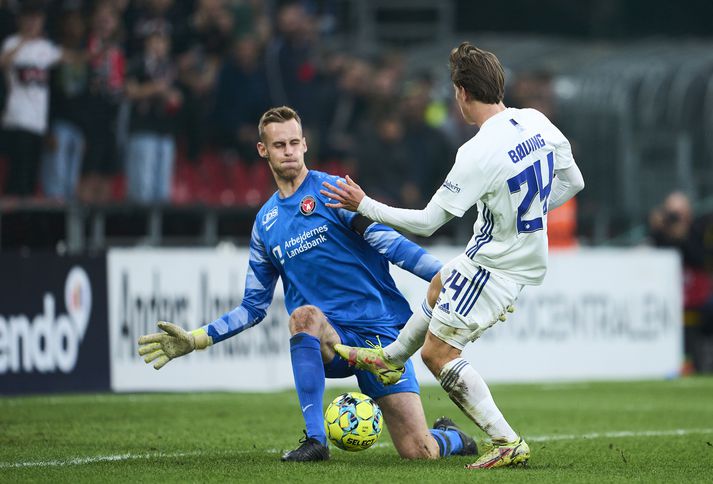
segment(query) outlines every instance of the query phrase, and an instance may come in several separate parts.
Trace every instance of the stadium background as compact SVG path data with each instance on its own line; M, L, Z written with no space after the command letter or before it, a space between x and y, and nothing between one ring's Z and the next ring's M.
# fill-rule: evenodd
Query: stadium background
M22 330L12 330L11 316L21 314L29 319L47 309L39 302L45 294L54 294L59 315L72 257L94 270L87 290L94 295L92 324L100 324L121 295L112 293L112 251L140 256L145 247L199 249L155 254L184 254L188 261L245 248L255 212L274 190L268 168L255 154L256 120L265 108L283 103L295 106L302 115L310 147L308 165L334 173L354 175L368 192L385 201L409 207L421 207L449 170L456 148L475 132L463 124L454 105L445 61L451 47L464 39L497 53L507 69L506 105L537 108L549 116L569 136L588 188L549 218L554 261L560 250L578 255L554 286L568 279L595 280L578 268L607 247L622 251L644 246L664 247L680 255L681 273L667 273L670 254L661 251L660 284L654 285L668 305L682 306L685 340L679 369L659 370L658 375L707 371L713 367L710 337L713 315L711 268L713 185L711 129L713 125L713 29L704 20L713 9L707 2L686 2L686 8L673 8L666 2L541 2L513 1L504 6L462 1L192 1L152 0L115 2L60 0L45 2L1 2L0 33L5 39L18 28L23 7L43 6L46 36L76 52L90 49L95 38L103 38L121 56L120 88L108 96L101 69L91 59L78 61L86 81L68 87L66 63L50 71L49 123L31 191L19 194L10 186L11 156L0 156L0 248L4 262L2 283L8 288L0 310L8 329L8 363L2 391L21 391L14 381L21 358L30 369ZM145 278L151 282L136 300L140 328L148 332L155 319L175 316L182 325L193 327L240 302L242 269L219 276L200 266L174 275L180 280L217 278L213 305L191 300L185 307L201 305L201 311L163 314L156 304L164 299L161 284L164 269L159 266L143 275L127 269L122 284ZM166 195L136 195L129 174L134 136L148 134L168 137L175 148L168 174L171 189ZM130 84L149 82L136 73L152 36L169 39L165 82L180 94L177 104L146 116L143 104L131 94ZM79 177L69 181L51 173L62 147L56 125L74 123L84 146ZM446 253L469 238L473 214L468 214L422 242ZM625 301L652 278L639 271L619 293ZM0 152L11 153L14 133L4 129ZM419 283L405 279L404 290L418 299ZM672 191L691 204L668 205L664 201ZM114 16L117 32L102 37L108 17ZM594 288L577 296L581 301L602 296ZM603 301L601 311L616 311L616 300ZM94 145L103 146L103 157L96 159ZM570 325L588 324L571 315ZM557 290L548 288L548 297L559 298ZM3 99L13 95L5 82ZM47 391L64 388L55 382ZM624 263L617 272L631 272ZM516 324L530 316L515 316ZM675 296L682 285L683 300Z
M31 191L18 194L9 189L11 136L4 129L0 141L0 455L0 472L13 480L69 479L65 467L100 463L109 480L146 479L146 465L189 460L195 474L165 474L159 480L233 480L246 466L256 480L296 478L273 466L275 448L290 446L300 423L289 361L286 321L280 290L265 322L242 335L153 371L136 356L136 339L163 318L193 329L241 302L249 233L257 208L274 190L270 173L254 152L257 118L265 108L282 103L294 106L301 112L309 145L308 166L339 174L353 174L371 195L404 206L420 207L441 182L459 145L474 134L454 109L446 62L450 49L465 39L498 55L507 70L506 105L541 109L567 134L588 186L574 201L549 215L553 262L546 284L525 294L515 315L480 341L480 351L468 354L489 382L530 383L492 387L507 411L542 444L543 482L628 478L647 479L702 478L712 430L700 424L710 420L711 379L676 377L713 371L713 137L713 4L707 1L513 0L508 2L401 0L196 0L44 1L47 37L82 52L103 29L93 12L107 4L119 27L112 40L127 69L107 108L91 82L107 73L86 64L84 90L74 91L62 82L62 67L50 73L50 121ZM175 142L168 197L143 199L132 192L127 171L132 136L149 127L125 89L140 58L147 33L170 37L169 83L182 98L154 127ZM47 169L57 148L56 122L69 120L79 125L86 151L100 139L104 155L84 163L77 181L61 181ZM450 257L470 237L473 213L421 241L443 259ZM171 404L187 430L199 413L209 436L166 431L157 437L145 427L161 421L156 408ZM680 445L678 454L704 455L685 462L687 473L651 464L669 458L646 445L652 435ZM21 1L0 1L0 42L15 32ZM388 447L350 461L359 475L370 476L370 466L394 454ZM424 391L427 414L454 411L437 387ZM395 269L395 277L413 305L422 298L423 284ZM588 440L551 473L563 445L581 433ZM626 455L616 443L604 451L595 446L599 438L632 439ZM604 465L612 473L604 476L576 464L584 453L586 461ZM414 480L446 471L441 467L415 469ZM231 454L224 445L236 436L249 446ZM232 474L211 474L231 460L241 467ZM263 428L266 441L252 441L254 421ZM499 364L502 353L518 355L518 365ZM225 418L225 407L255 419ZM144 391L202 392L146 396ZM421 364L418 373L426 385L434 383ZM114 461L138 462L130 472ZM628 453L640 448L640 467ZM74 25L76 36L66 34L66 22ZM254 391L279 392L274 399ZM704 452L688 452L693 441ZM230 394L202 393L211 390L231 390ZM12 95L5 83L2 98ZM335 383L348 390L354 383Z

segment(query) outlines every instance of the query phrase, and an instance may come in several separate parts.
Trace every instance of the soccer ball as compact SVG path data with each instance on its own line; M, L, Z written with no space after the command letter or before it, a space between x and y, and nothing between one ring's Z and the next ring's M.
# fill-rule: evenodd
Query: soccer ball
M336 446L347 451L359 451L367 449L376 442L382 430L382 413L377 403L371 398L364 394L356 392L351 392L340 395L331 402L325 413L325 428L328 439Z

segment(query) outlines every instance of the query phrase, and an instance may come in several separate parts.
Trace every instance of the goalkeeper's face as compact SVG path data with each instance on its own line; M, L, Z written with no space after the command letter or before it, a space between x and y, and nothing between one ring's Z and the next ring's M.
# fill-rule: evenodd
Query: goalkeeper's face
M300 124L294 119L280 123L270 123L264 127L264 141L258 143L257 148L261 157L266 158L275 176L285 180L291 180L297 178L306 168L304 162L304 155L307 151L307 145Z

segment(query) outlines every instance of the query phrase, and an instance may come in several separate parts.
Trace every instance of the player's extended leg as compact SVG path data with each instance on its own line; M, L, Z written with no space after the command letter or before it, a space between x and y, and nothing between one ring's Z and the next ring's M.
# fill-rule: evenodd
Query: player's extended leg
M426 296L419 310L415 311L410 319L401 330L397 339L384 348L384 356L390 363L401 366L424 344L429 325L432 315L433 308L443 287L440 273L436 273L429 285Z
M424 343L430 322L432 318L432 311L443 289L441 274L437 273L432 279L427 290L426 298L401 330L396 340L383 348L379 346L368 348L353 347L342 344L335 345L334 351L356 368L374 373L384 385L391 385L398 381L403 373L403 365ZM499 321L505 321L506 313L514 311L514 307L510 305L499 316Z
M324 427L322 406L325 382L324 362L331 361L334 357L333 346L340 341L339 336L329 323L320 309L314 306L301 306L291 314L289 324L290 332L292 336L290 340L290 351L295 384L306 427L306 438L299 447L283 455L282 460L289 461L315 461L329 459L329 454Z
M492 450L484 454L473 464L466 467L470 468L488 468L522 464L526 464L530 456L530 451L526 442L514 432L496 405L486 383L473 367L461 355L461 350L443 341L429 331L421 353L423 361L438 380L443 388L458 407L485 432L489 435L495 446Z
M442 288L440 275L438 272L433 278L427 291L427 295L420 308L415 311L400 332L396 340L385 347L361 348L337 344L334 349L342 358L348 361L350 365L375 374L383 384L388 385L396 383L400 378L403 372L405 363L423 344L431 318L432 309Z
M437 422L438 428L428 430L420 397L417 393L405 392L388 394L376 400L381 408L393 442L400 456L407 459L430 459L452 455L473 455L477 453L477 447L473 439L461 431L448 419L441 418ZM445 420L448 425L440 425Z

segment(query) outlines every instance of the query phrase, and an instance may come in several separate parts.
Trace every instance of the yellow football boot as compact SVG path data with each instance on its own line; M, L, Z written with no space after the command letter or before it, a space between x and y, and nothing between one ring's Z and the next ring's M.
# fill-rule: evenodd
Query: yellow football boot
M466 466L467 469L485 469L509 466L526 466L530 457L530 449L527 443L521 437L517 440L509 443L496 445L489 451L478 458L475 463Z
M350 366L354 366L359 369L367 371L377 376L381 383L385 385L393 385L399 381L405 369L392 363L385 357L382 345L374 345L370 348L348 346L341 344L336 344L334 348L337 354L342 358L347 361Z

